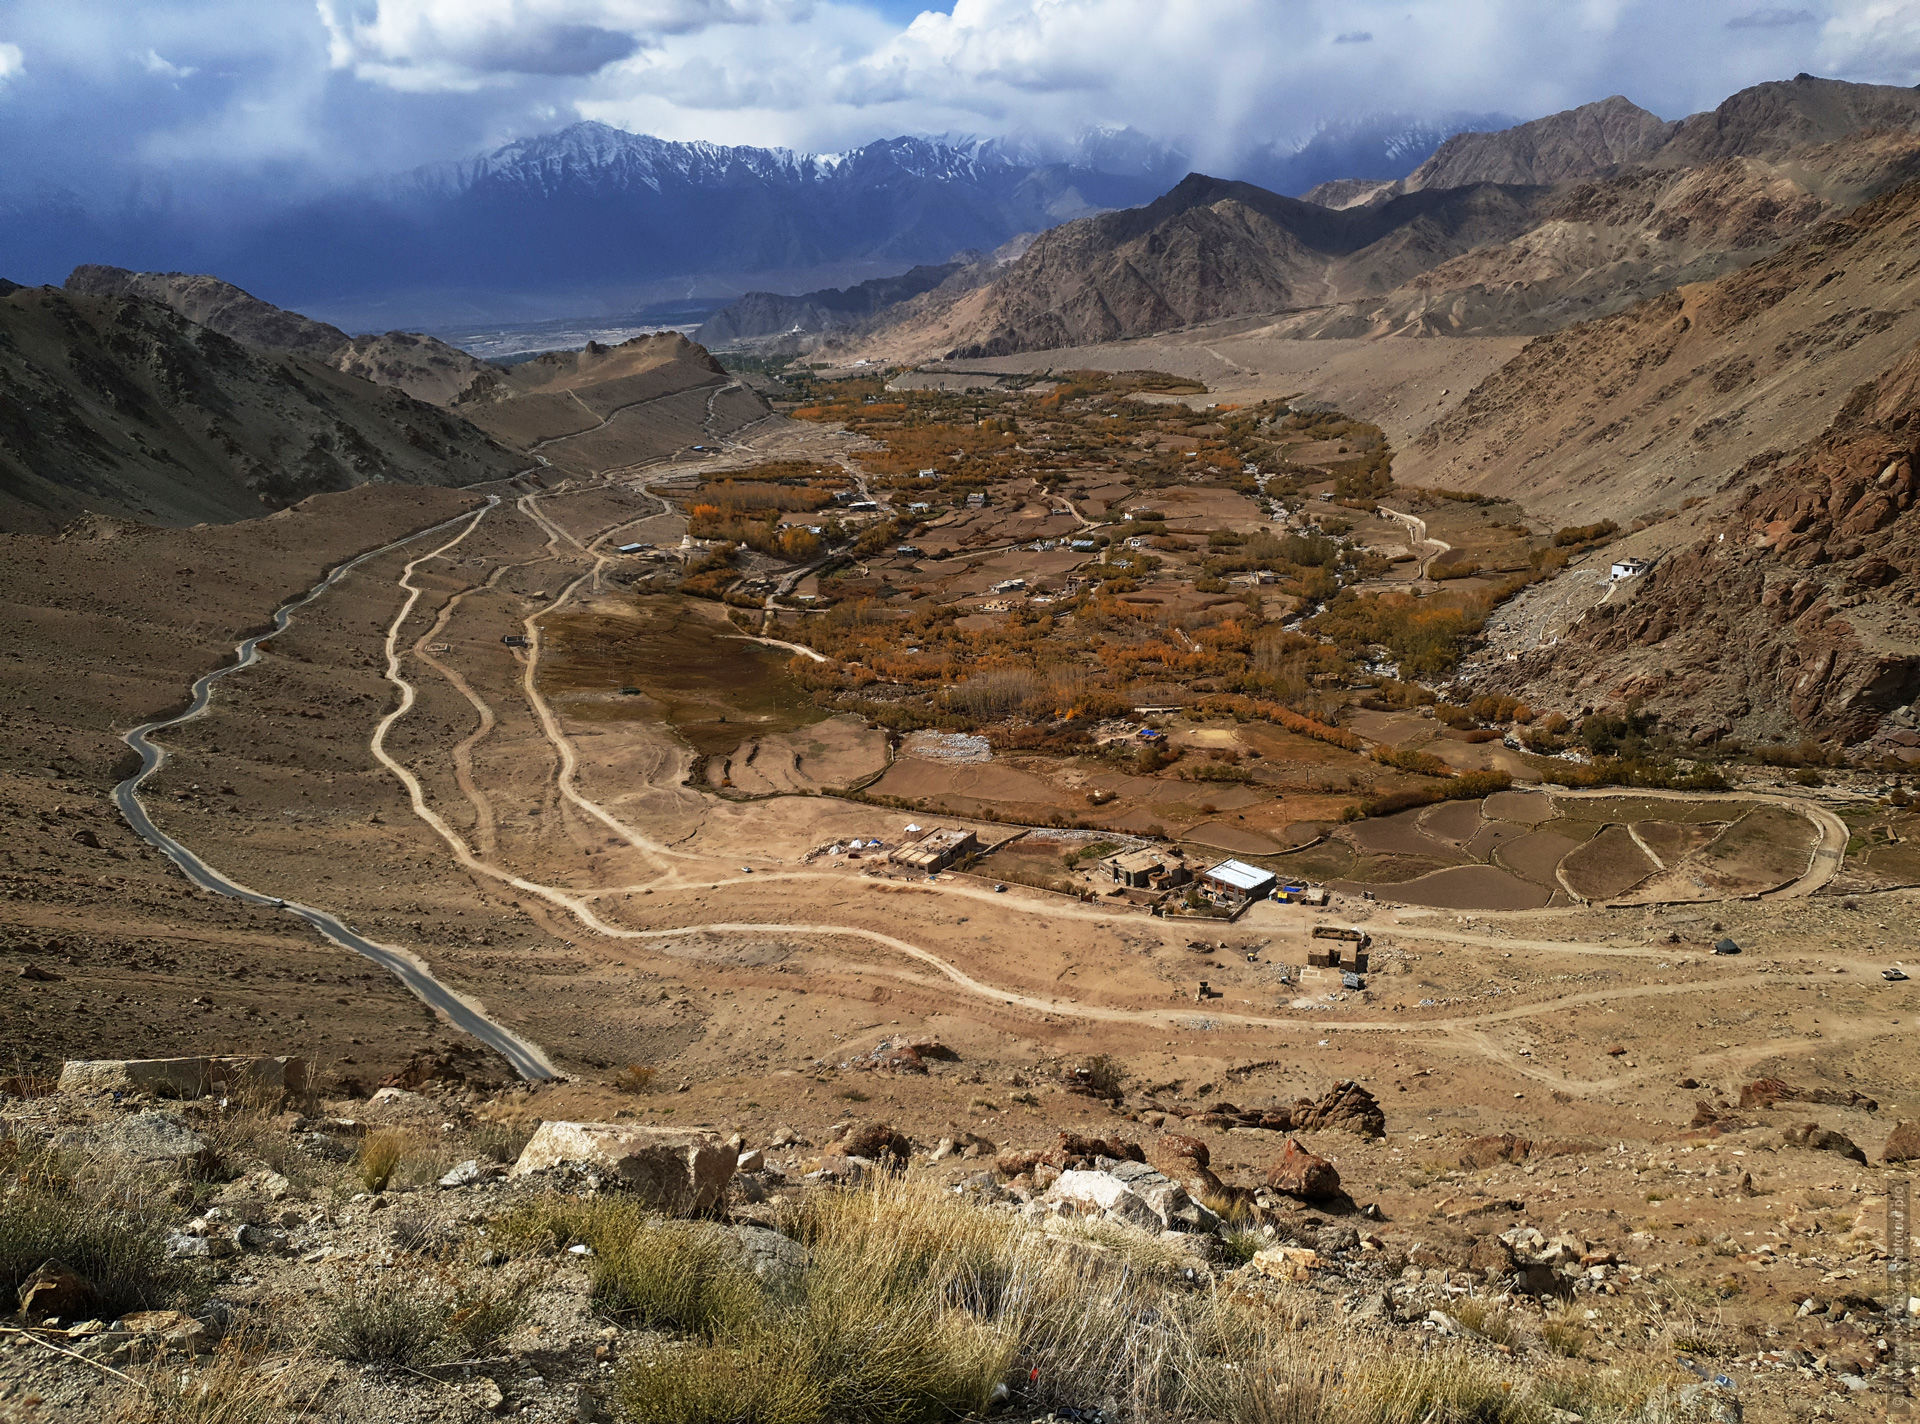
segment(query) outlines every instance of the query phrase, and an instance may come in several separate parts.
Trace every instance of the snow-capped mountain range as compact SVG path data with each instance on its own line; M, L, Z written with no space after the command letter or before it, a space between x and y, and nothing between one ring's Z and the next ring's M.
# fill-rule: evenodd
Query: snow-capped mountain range
M102 262L136 269L214 272L275 302L353 325L398 325L632 309L666 297L724 299L756 285L797 290L945 261L961 249L995 250L1012 238L1101 210L1143 204L1170 188L1194 165L1187 155L1131 128L1094 128L1065 143L1023 137L901 136L833 154L665 140L584 121L472 157L302 199L196 205L192 193L106 204L0 195L0 276L54 282L80 262ZM1498 125L1492 116L1454 116L1431 122L1394 115L1322 126L1294 142L1273 144L1226 166L1229 175L1294 194L1330 177L1399 177L1460 128Z

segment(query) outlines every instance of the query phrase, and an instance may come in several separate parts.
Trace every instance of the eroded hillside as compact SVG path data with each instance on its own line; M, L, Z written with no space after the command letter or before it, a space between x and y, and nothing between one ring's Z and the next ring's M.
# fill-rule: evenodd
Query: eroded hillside
M87 297L48 288L17 288L0 298L0 464L0 528L51 531L83 511L164 523L223 521L262 514L316 494L377 481L455 486L506 477L526 462L450 413L300 355L261 353L156 303L127 296Z
M1639 703L1694 739L1805 735L1850 744L1878 736L1888 748L1916 743L1909 706L1920 689L1920 526L1914 507L1916 457L1920 457L1920 345L1877 379L1854 390L1829 432L1793 459L1756 458L1743 493L1697 542L1652 569L1630 603L1600 605L1555 648L1515 664L1507 680L1550 703L1578 699Z
M1431 425L1397 467L1400 479L1497 495L1520 495L1569 521L1646 514L1727 488L1758 457L1769 467L1824 429L1848 391L1882 373L1920 336L1920 264L1913 255L1920 228L1920 183L1911 183L1818 228L1773 256L1718 281L1675 290L1617 315L1538 338Z

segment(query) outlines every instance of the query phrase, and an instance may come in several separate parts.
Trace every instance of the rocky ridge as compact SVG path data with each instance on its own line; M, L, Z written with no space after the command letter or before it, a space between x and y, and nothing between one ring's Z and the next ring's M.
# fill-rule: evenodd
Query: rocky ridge
M1617 97L1495 133L1458 133L1409 176L1395 183L1339 182L1311 190L1304 205L1252 187L1192 175L1152 205L1070 223L1043 234L1021 260L892 308L840 345L921 359L943 354L967 359L1138 337L1235 316L1279 315L1270 335L1320 338L1541 332L1622 309L1646 297L1743 267L1811 228L1920 173L1920 100L1910 90L1804 79L1741 91L1713 112L1671 124Z
M490 365L434 337L405 332L351 336L337 327L282 309L216 277L178 273L137 272L103 265L82 265L66 279L65 290L84 296L133 296L165 305L188 319L261 352L303 356L380 385L394 387L419 400L447 407L492 369Z
M1747 482L1704 537L1670 555L1647 574L1632 601L1594 608L1554 650L1515 663L1500 676L1551 703L1587 699L1636 702L1696 742L1803 735L1852 745L1875 739L1888 748L1920 745L1910 706L1920 691L1920 515L1915 508L1915 464L1920 461L1920 344L1879 376L1850 393L1831 429L1795 458L1756 459L1742 475Z
M452 486L507 477L523 463L461 418L394 389L373 384L304 355L256 350L138 295L89 296L48 288L18 288L0 298L0 380L10 395L0 410L0 529L52 532L81 511L169 524L232 520L267 513L313 495L378 481Z

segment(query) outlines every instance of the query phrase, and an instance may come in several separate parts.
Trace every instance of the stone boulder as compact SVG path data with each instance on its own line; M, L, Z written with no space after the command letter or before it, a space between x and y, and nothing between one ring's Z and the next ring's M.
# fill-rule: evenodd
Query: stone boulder
M130 1164L163 1169L185 1175L208 1168L214 1164L215 1155L207 1142L178 1116L160 1111L146 1111L119 1118L110 1118L90 1127L66 1130L56 1135L56 1145L97 1153Z
M736 1168L737 1154L718 1134L705 1131L614 1123L548 1122L539 1126L511 1171L514 1178L553 1169L582 1171L636 1193L651 1204L672 1211L705 1211L719 1203Z
M1197 1198L1206 1196L1223 1197L1230 1195L1229 1189L1210 1168L1210 1149L1203 1140L1184 1134L1167 1134L1156 1142L1148 1156L1149 1163L1170 1178L1181 1183L1189 1193Z
M1307 1149L1294 1138L1288 1137L1280 1158L1268 1171L1267 1184L1270 1189L1303 1200L1319 1201L1337 1198L1341 1191L1339 1174L1331 1162Z
M1868 1164L1865 1153L1846 1135L1813 1123L1806 1123L1788 1129L1782 1134L1785 1145L1805 1147L1810 1150L1835 1152L1864 1166Z
M295 1057L226 1056L138 1060L69 1060L63 1066L58 1082L58 1092L82 1095L111 1093L142 1094L165 1098L188 1099L217 1094L261 1099L276 1105L288 1095L307 1092L312 1075L305 1060Z
M95 1299L95 1289L90 1281L59 1260L47 1260L20 1285L17 1296L20 1315L33 1321L54 1317L70 1320L83 1314Z
M1062 1172L1043 1198L1049 1204L1065 1207L1075 1214L1100 1216L1108 1220L1156 1233L1164 1229L1159 1214L1125 1183L1102 1171L1070 1169Z
M1385 1115L1370 1091L1355 1082L1348 1080L1337 1083L1316 1103L1303 1100L1295 1105L1291 1113L1293 1131L1343 1130L1374 1138L1385 1136Z
M1154 1214L1162 1231L1187 1232L1214 1232L1220 1225L1220 1218L1211 1210L1193 1199L1182 1184L1143 1163L1121 1161L1106 1169L1109 1176L1127 1186Z
M852 1129L837 1146L837 1154L882 1166L903 1167L911 1155L913 1144L906 1135L898 1132L889 1124L881 1122L861 1125Z
M1920 1161L1920 1122L1908 1120L1898 1122L1890 1135L1883 1149L1883 1161L1889 1165L1906 1162Z
M802 1244L772 1229L749 1223L725 1228L730 1239L738 1248L742 1264L760 1281L775 1288L788 1288L799 1282L811 1260L810 1253Z

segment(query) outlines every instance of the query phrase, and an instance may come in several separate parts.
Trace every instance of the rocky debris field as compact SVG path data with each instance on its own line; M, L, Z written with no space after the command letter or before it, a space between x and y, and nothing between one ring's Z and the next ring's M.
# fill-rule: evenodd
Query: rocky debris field
M56 1089L0 1102L0 1288L13 1315L0 1334L0 1421L549 1420L1276 1419L1362 1421L1476 1418L1492 1424L1868 1417L1913 1387L1889 1362L1920 1303L1887 1298L1884 1179L1847 1134L1802 1119L1813 1106L1866 1119L1873 1100L1760 1078L1705 1125L1650 1148L1498 1135L1461 1141L1395 1131L1368 1089L1353 1082L1261 1116L1226 1104L1144 1138L1062 1132L1035 1146L957 1135L919 1144L883 1121L781 1127L752 1143L720 1126L538 1120L539 1093L428 1083L353 1099L317 1099L298 1060L229 1058L69 1064ZM1913 1160L1920 1124L1899 1122L1876 1158ZM1267 1164L1251 1183L1226 1159L1252 1142Z

